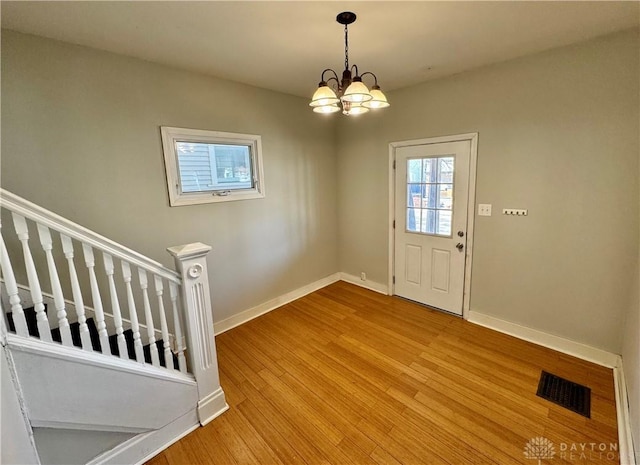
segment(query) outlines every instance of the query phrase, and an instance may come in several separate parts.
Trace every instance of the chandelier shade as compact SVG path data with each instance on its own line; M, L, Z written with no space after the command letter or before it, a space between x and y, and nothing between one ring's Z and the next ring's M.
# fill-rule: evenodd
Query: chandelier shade
M311 101L310 106L315 107L327 106L337 104L340 100L335 93L325 82L321 82L318 88L314 94Z
M342 74L342 79L338 79L338 74L332 69L325 69L322 73L320 82L309 104L315 113L334 113L342 109L342 113L349 116L366 113L370 110L385 108L389 106L388 100L378 85L376 75L371 72L358 73L357 65L349 66L348 45L348 25L356 21L356 13L348 12L342 12L336 16L336 21L344 26L345 42L345 68ZM364 76L372 76L374 83L370 91L363 81ZM324 78L328 73L329 79Z
M331 104L327 105L317 106L313 108L313 111L317 113L324 113L322 114L332 113L340 111L340 107L336 104Z
M343 94L342 99L343 101L352 102L365 102L373 98L370 94L368 88L360 81L354 80L346 89Z
M371 99L365 102L363 102L363 106L369 108L373 109L380 108L385 108L389 106L388 102L385 95L380 91L379 87L374 85L370 91Z

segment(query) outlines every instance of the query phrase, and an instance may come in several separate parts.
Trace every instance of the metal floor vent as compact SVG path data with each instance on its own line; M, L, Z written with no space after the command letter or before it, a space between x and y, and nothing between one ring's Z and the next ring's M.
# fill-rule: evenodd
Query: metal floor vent
M537 396L541 397L554 403L586 417L590 418L591 389L587 387L567 380L552 374L542 371L541 377L538 385Z

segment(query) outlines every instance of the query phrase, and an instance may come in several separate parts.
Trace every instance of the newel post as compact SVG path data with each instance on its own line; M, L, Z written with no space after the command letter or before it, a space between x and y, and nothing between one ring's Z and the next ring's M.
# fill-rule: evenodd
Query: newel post
M212 311L206 259L211 247L200 242L167 248L168 252L174 257L177 269L182 277L182 300L186 326L186 344L190 371L194 374L198 387L198 414L199 422L204 425L228 409L224 394L221 387L219 377L217 355L215 343Z

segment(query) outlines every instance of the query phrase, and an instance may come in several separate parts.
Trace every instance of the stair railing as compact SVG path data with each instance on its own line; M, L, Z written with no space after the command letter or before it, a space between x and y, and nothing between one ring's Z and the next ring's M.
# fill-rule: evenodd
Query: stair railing
M219 381L206 259L210 247L200 243L174 247L167 249L174 258L178 273L149 258L5 190L0 188L0 208L10 214L11 220L17 240L8 247L2 232L7 226L0 223L0 268L9 306L3 311L10 312L17 337L31 337L21 297L21 289L28 288L37 324L37 336L44 342L54 342L52 327L62 345L90 351L96 348L105 355L118 357L161 368L160 353L164 359L167 370L193 375L198 385L200 422L204 424L227 407ZM47 311L40 279L47 272L52 296L47 302L53 311ZM58 269L68 269L68 287L71 291L71 299L66 299ZM31 221L37 229L41 251L32 244L34 238L29 235ZM93 314L98 337L91 339L87 313ZM110 314L107 322L101 289L108 289ZM26 278L28 286L17 283L15 263L21 265L20 271ZM85 269L77 269L74 257L81 247ZM72 338L71 324L77 322L79 337ZM150 360L146 361L143 348L145 340L148 345ZM125 331L130 331L131 349L127 346ZM166 308L172 311L172 320L167 319ZM158 332L162 340L159 352L157 341ZM62 263L56 263L56 255L63 256ZM137 315L140 308L143 312L143 321ZM88 295L91 299L92 307L86 305ZM109 326L114 329L110 343ZM169 320L173 326L173 335L169 331ZM149 292L155 292L155 298L151 300ZM122 306L118 289L124 297ZM187 331L182 331L184 318ZM103 266L98 266L98 257Z

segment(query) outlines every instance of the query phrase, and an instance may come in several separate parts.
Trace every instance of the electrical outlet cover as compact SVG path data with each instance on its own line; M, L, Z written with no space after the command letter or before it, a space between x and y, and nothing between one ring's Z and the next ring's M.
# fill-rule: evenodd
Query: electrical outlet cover
M492 205L490 204L478 204L478 216L491 216L492 210Z

